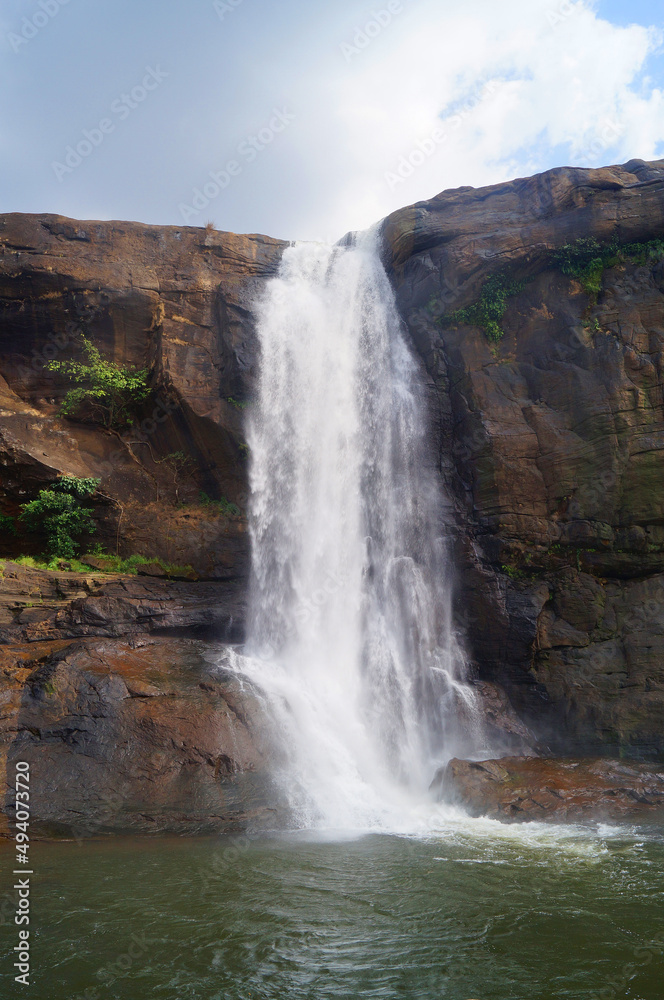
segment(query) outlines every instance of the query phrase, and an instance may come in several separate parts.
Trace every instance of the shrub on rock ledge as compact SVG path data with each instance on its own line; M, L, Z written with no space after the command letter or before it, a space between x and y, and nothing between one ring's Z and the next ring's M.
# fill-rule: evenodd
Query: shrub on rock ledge
M39 531L45 534L48 554L53 558L72 559L81 548L76 538L85 533L92 533L96 530L92 508L81 505L83 500L93 495L100 483L100 479L63 476L51 484L50 488L41 490L37 498L22 505L21 520L29 531Z
M87 361L51 361L45 366L48 370L61 373L76 385L66 393L61 405L60 414L70 417L79 417L87 412L109 430L123 430L133 424L137 411L150 395L151 389L148 383L149 369L139 369L106 360L95 345L83 335L83 350Z

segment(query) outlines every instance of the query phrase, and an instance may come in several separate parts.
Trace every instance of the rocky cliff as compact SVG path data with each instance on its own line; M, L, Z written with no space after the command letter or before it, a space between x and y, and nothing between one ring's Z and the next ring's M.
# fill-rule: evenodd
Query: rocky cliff
M105 500L98 498L99 541L113 551L159 557L171 563L190 563L198 573L214 579L246 578L247 545L243 518L219 517L217 508L197 504L201 491L214 500L221 498L243 510L246 497L246 448L243 441L242 414L255 373L256 353L251 306L263 280L276 268L284 243L264 237L123 223L73 222L56 216L0 215L0 506L6 515L16 514L19 503L60 474L101 478ZM68 382L44 366L50 361L80 356L82 335L90 338L107 359L149 370L153 392L129 432L106 432L95 423L59 419L57 415ZM4 539L8 553L39 551L40 539ZM174 455L189 456L184 469L168 457Z
M82 838L107 833L214 833L279 826L279 796L270 779L274 752L259 695L223 667L223 647L194 639L150 637L140 634L122 640L86 639L0 646L0 679L2 690L0 763L7 779L0 835L9 835L8 821L13 818L16 762L27 761L31 769L31 836L61 836Z
M427 370L441 471L456 503L457 612L479 675L505 685L513 703L554 750L660 756L664 750L664 419L663 407L664 275L662 251L646 254L644 244L664 238L664 162L633 161L623 166L596 170L562 169L480 190L461 188L394 214L384 224L385 251L402 313ZM457 314L497 280L510 289L502 322L503 337L492 340ZM608 245L616 247L594 270L595 287L563 272L561 248L599 253Z
M94 509L100 543L118 556L142 555L158 574L157 559L186 567L185 579L113 574L28 570L10 558L40 551L43 538L4 531L0 556L8 557L0 587L4 759L11 765L17 753L46 763L43 828L75 831L78 815L95 816L109 775L115 775L112 800L95 829L210 829L269 820L272 801L265 763L269 754L256 697L210 667L209 643L242 640L247 574L245 406L250 403L257 361L253 308L264 281L276 269L284 243L264 237L122 223L78 222L53 216L0 215L0 514L16 518L19 505L60 474L101 478ZM439 468L454 510L450 530L457 573L455 614L477 676L498 706L506 693L523 720L553 752L656 757L664 752L664 416L662 406L662 351L664 344L664 256L619 248L664 238L664 163L635 162L601 170L558 170L486 189L459 189L391 215L382 226L384 254L402 315L422 361ZM80 355L82 333L109 359L149 369L151 394L132 428L121 432L57 415L68 384L45 363ZM561 266L565 248L597 248L594 284ZM489 289L505 298L499 337L474 320ZM188 822L178 772L196 789Z
M278 799L268 780L267 726L254 693L217 666L221 654L214 641L240 641L243 636L248 547L245 515L246 461L241 414L250 393L257 360L251 306L265 278L274 272L283 244L269 238L126 223L77 222L53 216L0 216L0 514L0 558L0 629L1 762L8 775L4 814L13 801L13 765L19 758L30 762L37 777L32 803L33 833L83 836L115 830L199 832L272 824ZM95 502L96 542L112 554L146 556L143 576L95 572L93 558L88 572L48 571L11 563L11 555L41 553L45 539L15 528L21 505L61 474L102 480ZM106 430L95 421L63 419L58 413L68 382L45 367L49 361L81 357L82 336L92 340L106 359L148 370L151 393L131 428ZM168 580L158 561L179 565L185 578Z

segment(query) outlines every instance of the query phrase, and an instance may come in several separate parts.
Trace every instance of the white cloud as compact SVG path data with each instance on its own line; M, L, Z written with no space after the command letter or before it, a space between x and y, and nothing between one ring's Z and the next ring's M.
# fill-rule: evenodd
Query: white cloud
M157 32L150 12L126 0L111 4L70 4L16 54L0 32L0 82L5 98L0 119L3 210L60 212L78 217L132 218L159 224L182 224L178 204L236 155L240 143L263 126L275 107L286 108L296 119L210 206L209 213L221 228L263 232L287 238L336 239L348 229L366 227L397 208L461 184L485 185L568 163L584 166L659 156L664 136L664 78L662 59L653 58L662 38L646 25L618 26L598 17L594 0L338 0L335 4L305 4L305 0L252 0L220 23L211 4L193 5L185 18L177 4L164 5ZM170 83L67 182L57 182L50 164L86 128L94 127L122 88L133 85L132 74L154 59L171 73ZM35 0L5 0L1 16L12 31L40 8ZM422 163L402 182L396 170L411 155ZM105 38L108 58L89 45L89 38ZM437 128L445 135L432 145L431 136ZM662 13L652 0L653 18ZM125 30L131 8L132 32Z
M335 165L326 181L329 207L321 200L321 217L309 221L309 237L338 228L363 228L398 207L432 196L445 188L463 184L482 185L533 172L564 162L586 166L622 161L633 157L654 158L664 138L664 96L641 76L648 58L663 41L655 29L637 25L621 28L599 18L590 3L543 0L515 0L499 5L493 0L475 0L460 7L445 0L404 1L404 11L328 81L327 92L318 95L320 136L309 135L311 169L324 177L326 168L317 151L336 147ZM423 161L404 182L385 181L412 152L441 126L447 136L430 155L412 157ZM340 156L346 166L341 176L338 166Z

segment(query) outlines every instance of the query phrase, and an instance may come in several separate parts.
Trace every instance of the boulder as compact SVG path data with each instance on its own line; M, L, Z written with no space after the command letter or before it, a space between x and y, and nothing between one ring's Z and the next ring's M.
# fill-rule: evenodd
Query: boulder
M664 765L621 761L602 758L589 759L526 757L507 757L495 760L475 761L453 759L438 772L430 789L441 800L459 806L474 817L484 816L506 822L542 821L561 822L639 820L664 818Z

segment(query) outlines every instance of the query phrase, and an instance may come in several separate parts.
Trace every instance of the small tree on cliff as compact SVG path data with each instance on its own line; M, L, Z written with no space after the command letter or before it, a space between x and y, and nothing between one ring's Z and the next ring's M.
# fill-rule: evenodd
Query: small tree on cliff
M95 493L100 483L100 479L62 476L47 489L40 490L37 498L22 505L21 519L29 531L40 531L45 534L48 554L53 558L74 558L80 547L75 538L86 532L92 534L96 530L92 508L83 506L82 501Z
M138 369L132 366L125 366L106 360L92 342L82 335L83 349L86 361L51 361L45 367L49 370L63 374L75 384L65 395L60 408L61 415L72 417L81 416L86 410L95 417L108 429L123 430L132 425L138 408L150 395L151 389L148 383L149 369Z

